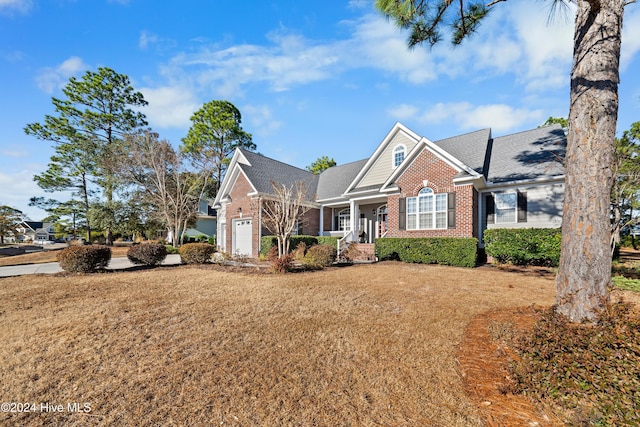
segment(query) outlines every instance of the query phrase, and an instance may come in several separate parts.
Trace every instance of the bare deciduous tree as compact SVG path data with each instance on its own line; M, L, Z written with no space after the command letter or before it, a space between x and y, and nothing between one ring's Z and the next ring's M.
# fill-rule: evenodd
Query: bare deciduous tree
M199 170L193 171L187 170L184 159L173 148L166 140L159 141L157 133L146 131L126 138L126 155L121 161L120 169L125 180L139 188L148 202L156 208L161 220L166 225L172 244L179 245L182 240L182 235L188 224L195 216L201 199L204 195L211 176L211 170L203 166Z
M267 199L261 199L262 217L262 222L264 226L278 238L278 250L279 256L285 255L289 252L290 238L299 222L310 209L310 207L307 202L307 187L304 182L297 182L291 186L287 186L283 184L272 182L273 192L273 196Z

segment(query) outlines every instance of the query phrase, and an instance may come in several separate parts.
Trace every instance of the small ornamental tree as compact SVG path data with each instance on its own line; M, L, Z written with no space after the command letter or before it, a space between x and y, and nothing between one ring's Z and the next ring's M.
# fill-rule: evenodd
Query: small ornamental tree
M290 186L283 184L272 182L273 191L273 195L267 199L262 199L263 226L275 235L278 241L278 252L279 256L288 254L290 247L290 238L297 226L304 216L309 211L310 206L305 203L307 199L307 185L303 182L297 182Z

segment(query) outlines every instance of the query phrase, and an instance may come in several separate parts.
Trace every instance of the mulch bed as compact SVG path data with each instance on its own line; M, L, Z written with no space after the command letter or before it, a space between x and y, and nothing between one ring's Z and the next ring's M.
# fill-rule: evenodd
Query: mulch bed
M507 364L512 354L509 348L499 341L492 338L489 330L491 325L507 325L515 330L528 330L532 328L539 316L540 310L534 307L489 311L478 316L468 325L458 353L458 357L466 391L490 427L505 426L564 426L563 422L549 410L544 409L524 397L501 391L508 380Z

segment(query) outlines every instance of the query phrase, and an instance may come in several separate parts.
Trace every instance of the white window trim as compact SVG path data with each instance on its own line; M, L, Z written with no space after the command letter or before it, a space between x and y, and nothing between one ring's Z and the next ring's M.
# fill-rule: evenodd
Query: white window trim
M407 198L406 207L406 230L443 230L448 228L448 200L447 193L436 193L431 189L426 187L419 191L418 196ZM420 197L427 197L427 195L432 196L432 210L428 212L420 212ZM431 225L428 227L420 227L421 225L419 219L421 213L432 213ZM437 227L437 213L444 213L445 222L443 227ZM436 198L439 196L444 198L444 210L436 210L437 205ZM415 212L413 213L409 212L409 208L410 200L412 200L415 199ZM415 228L409 228L410 223L409 218L410 214L415 216ZM424 194L425 189L430 191L430 193Z
M493 193L494 201L494 224L514 224L518 222L518 191L507 191L501 192ZM499 208L498 197L496 196L510 194L515 195L514 202L514 206L507 208ZM501 218L498 212L499 210L504 211L509 210L513 210L514 214L513 219L508 221L500 220Z
M397 168L404 160L406 158L407 152L406 146L403 144L398 144L393 148L391 158L391 164L393 169ZM396 161L395 156L396 158L396 152L400 152L401 150L403 154L403 158L400 163L396 165Z

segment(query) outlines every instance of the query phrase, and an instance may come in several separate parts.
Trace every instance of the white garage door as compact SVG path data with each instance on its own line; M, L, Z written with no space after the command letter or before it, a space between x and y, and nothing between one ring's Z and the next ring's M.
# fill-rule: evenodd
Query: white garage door
M252 256L252 219L240 219L234 221L233 238L234 236L233 249L233 254L238 254Z

